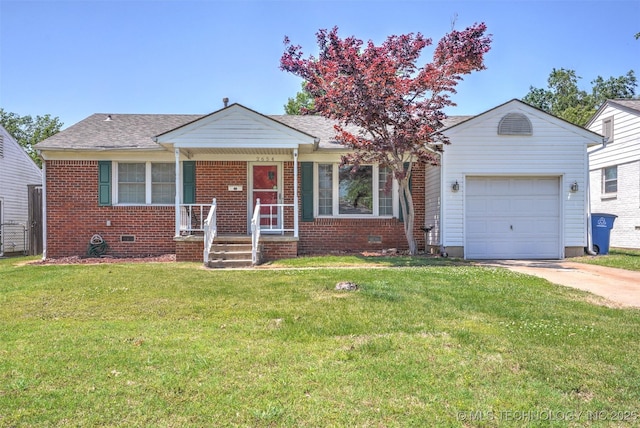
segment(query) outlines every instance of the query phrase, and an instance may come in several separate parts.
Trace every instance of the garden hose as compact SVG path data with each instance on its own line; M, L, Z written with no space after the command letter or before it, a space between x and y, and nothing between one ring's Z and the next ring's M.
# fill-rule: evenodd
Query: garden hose
M91 237L87 252L88 257L100 257L106 253L108 249L108 245L100 235L96 234Z

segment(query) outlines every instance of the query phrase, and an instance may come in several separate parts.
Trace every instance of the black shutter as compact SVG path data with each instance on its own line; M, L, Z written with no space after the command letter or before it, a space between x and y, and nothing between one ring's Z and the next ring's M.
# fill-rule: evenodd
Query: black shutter
M98 194L98 206L109 206L112 204L111 199L111 190L112 168L112 161L99 161L98 164L99 173Z
M195 168L195 161L183 161L183 204L195 204L196 198Z
M308 222L314 220L313 211L314 210L313 203L313 190L314 186L313 181L313 162L301 162L301 189L302 211L302 221Z

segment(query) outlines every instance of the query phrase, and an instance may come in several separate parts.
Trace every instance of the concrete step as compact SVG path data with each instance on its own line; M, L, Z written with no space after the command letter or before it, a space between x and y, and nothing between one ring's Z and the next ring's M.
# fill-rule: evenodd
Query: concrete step
M209 260L219 259L228 260L238 260L247 259L251 260L252 256L252 250L246 251L221 251L217 249L213 249L209 254Z
M247 251L252 252L252 244L240 243L216 242L214 242L211 248L213 252L214 251Z
M214 268L218 269L223 268L241 268L252 267L252 261L249 256L249 259L223 259L217 258L209 261L207 265L210 268Z
M224 240L214 242L209 253L209 259L206 265L211 268L229 268L252 267L252 245L244 240L241 242ZM260 248L258 250L258 265L261 259Z

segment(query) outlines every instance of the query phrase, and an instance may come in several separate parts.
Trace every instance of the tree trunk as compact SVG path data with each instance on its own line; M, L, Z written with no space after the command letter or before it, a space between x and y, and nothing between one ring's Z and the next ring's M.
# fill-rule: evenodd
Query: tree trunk
M417 244L414 235L415 212L411 192L409 188L409 182L408 178L400 180L400 203L404 221L404 230L408 245L410 255L417 255Z

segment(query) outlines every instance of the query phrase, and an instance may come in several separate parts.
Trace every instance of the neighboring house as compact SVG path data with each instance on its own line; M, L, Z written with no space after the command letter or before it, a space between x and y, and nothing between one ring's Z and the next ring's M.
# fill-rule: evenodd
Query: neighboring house
M42 172L31 158L5 128L0 125L0 255L12 253L23 253L29 251L29 237L28 232L30 228L30 197L38 187L42 186Z
M614 247L631 248L640 248L640 100L616 99L606 101L595 114L585 127L604 136L604 144L589 150L591 190L591 210L595 213L605 213L617 215L610 237L610 245Z
M111 254L126 256L176 253L178 260L202 260L210 250L203 242L204 220L215 198L216 240L227 244L250 239L253 221L259 225L263 260L306 254L407 248L400 212L397 183L386 184L392 175L377 165L361 166L355 177L339 166L345 147L335 142L333 122L318 116L265 116L236 103L206 116L95 114L37 145L45 164L47 241L45 258L85 254L90 239L97 234L107 242ZM415 235L420 250L440 251L442 246L450 255L471 258L559 258L581 254L587 245L586 146L600 141L597 135L514 100L473 118L449 118L447 132L453 144L445 147L441 167L413 165L411 185L416 212Z

